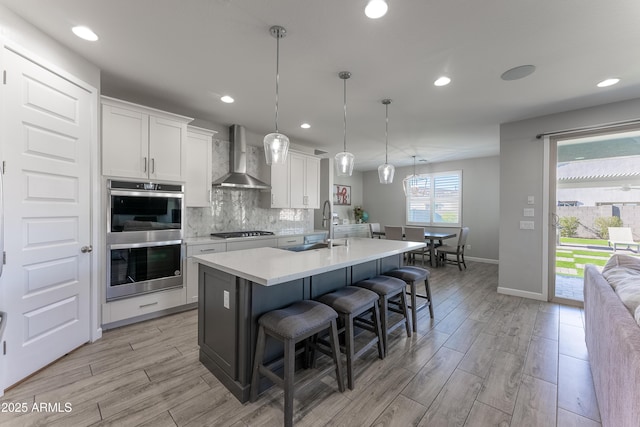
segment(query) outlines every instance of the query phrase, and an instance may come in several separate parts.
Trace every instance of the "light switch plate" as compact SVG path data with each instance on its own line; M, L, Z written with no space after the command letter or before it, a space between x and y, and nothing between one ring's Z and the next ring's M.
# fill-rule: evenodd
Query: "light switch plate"
M534 204L534 196L530 195L532 196L528 196L527 200L527 204L532 205Z
M528 217L533 217L534 215L534 208L524 208L523 212L523 216Z
M532 221L520 221L520 229L525 230L534 230L534 222Z

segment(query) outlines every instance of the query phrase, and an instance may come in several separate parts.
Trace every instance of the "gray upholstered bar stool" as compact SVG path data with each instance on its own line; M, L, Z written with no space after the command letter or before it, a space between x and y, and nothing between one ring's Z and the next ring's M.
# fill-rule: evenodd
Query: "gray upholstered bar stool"
M365 289L352 286L347 286L330 293L320 296L317 300L331 307L337 312L343 324L339 333L345 332L345 353L347 361L347 376L349 389L353 390L354 384L353 360L360 356L372 346L377 344L379 357L384 359L383 337L380 324L380 314L378 306L378 294ZM354 340L354 330L356 326L374 333L374 337L356 352ZM371 320L363 318L367 313L371 315Z
M417 332L417 312L428 305L431 317L434 318L434 313L430 287L428 278L430 273L429 271L423 268L412 266L404 266L384 273L384 275L400 279L410 286L412 319L413 323L413 331ZM421 282L424 281L426 294L417 294L417 283ZM417 306L417 298L421 298L426 300L426 302L420 306Z
M409 317L407 307L408 307L406 295L406 283L402 280L387 276L377 276L372 278L355 283L354 286L364 288L374 292L379 296L379 304L380 306L384 348L385 354L388 352L388 334L404 324L408 338L411 337L411 330ZM392 325L388 324L389 311L399 313L404 317L400 320Z
M329 330L329 343L332 353L339 390L344 391L343 377L339 352L339 346L336 320L338 316L336 311L324 304L310 300L304 300L295 303L285 308L271 311L261 316L258 321L259 326L255 357L253 368L250 399L252 402L257 400L260 374L265 376L275 384L284 389L284 425L288 427L293 425L294 370L295 372L296 344L324 330ZM264 365L264 353L267 335L284 342L284 373L283 377L278 376L272 369L280 366L282 360L278 360L268 365ZM334 367L329 368L317 375L318 380Z

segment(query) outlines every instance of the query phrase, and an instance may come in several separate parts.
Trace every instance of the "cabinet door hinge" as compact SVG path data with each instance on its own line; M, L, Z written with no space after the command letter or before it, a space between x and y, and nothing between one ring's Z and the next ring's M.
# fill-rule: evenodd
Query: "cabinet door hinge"
M3 355L6 355L7 354L6 341L3 341Z
M2 261L3 265L6 265L6 253L4 250L2 256Z
M6 76L7 78L6 70L3 70L3 84L7 85L6 84Z
M0 174L1 172L4 176L6 168L6 164L4 160L3 160L1 164L1 167Z

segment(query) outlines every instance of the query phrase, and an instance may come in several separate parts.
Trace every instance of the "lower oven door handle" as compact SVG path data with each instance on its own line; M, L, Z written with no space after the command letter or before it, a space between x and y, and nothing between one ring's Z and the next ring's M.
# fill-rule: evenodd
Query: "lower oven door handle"
M120 249L138 248L149 247L155 247L173 245L182 245L182 240L170 240L172 241L150 242L133 243L117 244L112 244L108 247L113 250Z

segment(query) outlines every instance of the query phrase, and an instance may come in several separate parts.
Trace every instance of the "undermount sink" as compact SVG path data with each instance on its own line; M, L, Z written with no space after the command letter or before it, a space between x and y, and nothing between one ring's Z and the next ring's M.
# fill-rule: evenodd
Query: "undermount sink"
M280 248L290 251L299 252L320 249L327 248L329 244L325 243L314 243L312 244L306 244L295 246L286 247ZM333 246L338 246L335 242Z

